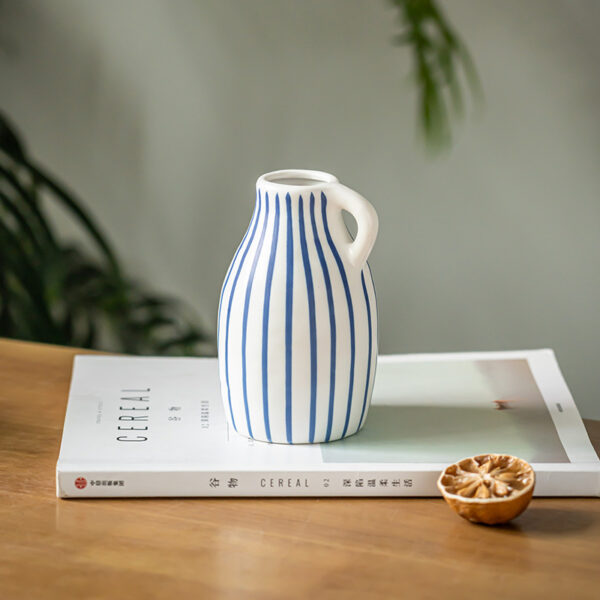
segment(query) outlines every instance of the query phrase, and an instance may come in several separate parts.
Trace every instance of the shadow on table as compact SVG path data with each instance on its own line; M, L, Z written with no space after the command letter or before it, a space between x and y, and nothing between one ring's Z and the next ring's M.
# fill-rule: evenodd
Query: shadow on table
M493 529L503 530L518 535L541 535L554 536L567 535L588 529L594 523L594 516L581 510L569 509L563 509L539 506L530 506L523 514L514 521L504 525L494 526Z
M500 555L507 566L516 571L527 572L539 560L539 539L556 539L570 544L593 525L598 516L583 510L536 506L530 506L524 514L508 524L491 526L472 524L453 515L454 525L448 524L448 528L440 528L440 549L457 562L477 560L482 568L489 567L497 569Z

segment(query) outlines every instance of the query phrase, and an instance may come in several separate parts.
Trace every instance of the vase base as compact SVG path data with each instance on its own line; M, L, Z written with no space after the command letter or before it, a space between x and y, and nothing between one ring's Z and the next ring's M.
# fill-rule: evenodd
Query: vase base
M307 439L290 442L285 439L273 438L270 440L265 437L250 436L246 433L240 432L236 430L232 427L236 434L248 439L262 443L291 446L302 445L314 445L324 443L330 443L351 437L359 433L362 429L364 425L357 430L351 433L348 433L344 436L328 439L330 440L322 439L316 439L312 442Z

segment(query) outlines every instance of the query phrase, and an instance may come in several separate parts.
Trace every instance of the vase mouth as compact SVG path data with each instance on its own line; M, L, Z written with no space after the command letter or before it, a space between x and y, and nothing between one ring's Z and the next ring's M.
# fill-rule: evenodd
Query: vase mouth
M338 183L338 179L333 175L322 171L298 169L287 169L274 171L264 174L257 179L257 188L266 186L280 189L283 191L294 191L310 189L316 189L334 183Z

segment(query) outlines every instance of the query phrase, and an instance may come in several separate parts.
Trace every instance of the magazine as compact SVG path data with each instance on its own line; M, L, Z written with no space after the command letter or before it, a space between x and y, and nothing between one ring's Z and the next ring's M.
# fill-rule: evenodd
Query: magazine
M167 358L76 355L57 471L57 495L64 498L170 496L439 496L435 481L444 467L465 457L486 453L512 454L530 462L537 473L535 496L600 496L600 463L551 349L523 351L397 355L379 356L372 402L365 425L357 435L326 444L282 445L253 441L233 431L226 420L219 388L217 358Z

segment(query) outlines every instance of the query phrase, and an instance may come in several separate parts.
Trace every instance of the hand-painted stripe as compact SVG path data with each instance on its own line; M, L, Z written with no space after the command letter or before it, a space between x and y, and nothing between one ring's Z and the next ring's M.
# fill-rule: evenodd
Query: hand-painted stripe
M377 294L373 279L372 272L369 264L365 263L369 273L372 295L371 293L372 300L372 309L374 306L373 317L375 324L373 331L374 340L371 359L372 369L370 387L373 388L376 376L378 351L379 325Z
M286 409L286 435L288 443L293 443L292 424L292 334L293 312L293 280L294 258L293 226L291 200L289 192L286 197L287 235L286 262L286 305L285 328L285 387Z
M217 344L218 347L220 332L220 326L222 318L222 305L226 288L232 272L234 271L236 261L249 235L250 230L252 229L253 223L257 216L257 208L258 204L256 201L254 210L248 227L241 242L236 251L230 266L227 272L225 280L222 287L219 301L218 310Z
M303 198L299 195L299 226L301 250L305 274L307 289L309 316L310 354L310 384L311 388L310 397L309 438L310 443L314 443L316 416L316 394L317 372L317 355L316 332L316 315L314 289L311 267L308 253L303 206Z
M262 376L263 398L263 410L266 435L269 442L272 442L269 417L268 382L268 355L269 321L270 301L274 267L278 240L280 216L279 195L277 194L275 198L275 213L273 235L268 266L265 291L265 296L263 314L263 322L262 335L263 339L262 352Z
M331 344L330 349L330 373L329 396L328 417L325 442L329 442L331 435L334 410L335 386L336 364L336 320L331 281L321 242L318 236L315 215L315 197L311 192L310 203L310 214L316 248L320 263L322 268L327 296L329 315Z
M361 280L366 306L368 322L368 361L366 379L364 396L362 409L357 431L361 428L365 412L368 396L370 381L370 376L372 356L372 331L371 310L364 275L364 269L361 273Z
M349 315L351 354L348 401L345 422L341 438L345 437L347 432L351 412L353 395L354 381L355 353L355 327L353 306L348 282L344 266L338 251L332 238L329 230L326 212L327 200L325 194L321 191L322 209L322 215L324 224L324 228L327 240L339 270L343 285L347 302Z
M268 192L265 195L265 215L261 233L254 256L250 271L246 290L243 314L241 343L242 361L242 388L248 435L253 437L249 411L247 392L247 360L246 353L247 331L251 293L257 264L260 257L265 235L269 213L269 203Z
M252 244L261 214L261 195L259 190L258 195L258 207L255 211L255 219L246 248L243 253L240 261L233 281L229 298L227 313L225 333L225 376L227 388L228 401L233 428L237 431L235 420L232 408L230 383L229 378L229 330L231 311L236 285L238 280L246 257L250 247Z
M367 262L366 266L369 272L370 280L374 299L375 311L375 315L377 327L376 334L378 340L378 331L379 333L378 325L379 323L377 294L370 266ZM377 348L374 348L375 352L377 352Z

